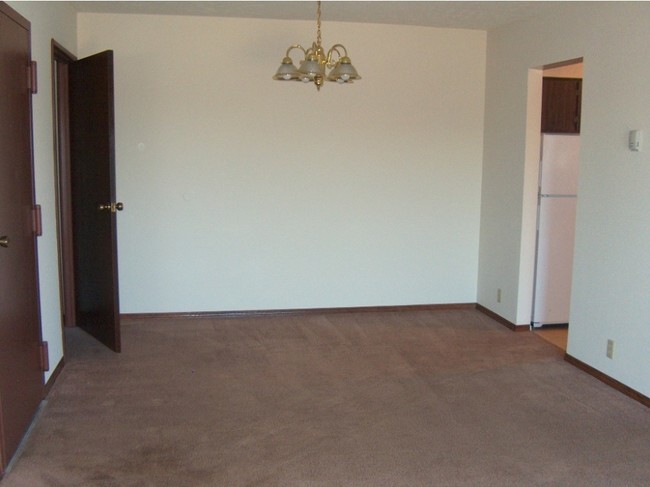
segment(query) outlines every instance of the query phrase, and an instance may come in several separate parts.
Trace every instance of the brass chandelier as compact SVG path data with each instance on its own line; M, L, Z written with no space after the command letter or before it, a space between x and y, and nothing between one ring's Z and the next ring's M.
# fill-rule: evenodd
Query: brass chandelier
M351 83L355 80L361 79L356 70L352 65L346 49L342 44L335 44L326 53L321 44L321 0L317 4L317 38L310 48L306 49L299 44L291 45L287 50L284 58L273 79L284 81L301 81L307 83L313 81L319 91L325 80L341 83ZM304 57L300 62L300 67L296 68L290 55L291 50L299 50L303 52ZM326 69L330 70L327 74Z

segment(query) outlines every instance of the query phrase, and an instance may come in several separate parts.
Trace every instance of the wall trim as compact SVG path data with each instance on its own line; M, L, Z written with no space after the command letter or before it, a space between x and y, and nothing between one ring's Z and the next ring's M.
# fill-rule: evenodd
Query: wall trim
M0 12L4 14L12 20L17 23L22 27L27 30L31 30L31 22L14 10L8 5L4 2L0 2Z
M44 397L48 396L57 379L63 369L64 365L64 358L62 358L52 372L48 380L44 386Z
M382 312L426 311L441 310L464 309L475 309L476 303L451 303L449 304L431 304L409 305L385 306L350 307L316 308L281 309L257 310L216 311L208 312L182 312L160 313L125 313L120 315L121 319L125 321L156 318L156 319L202 318L229 318L286 315L310 315L330 313L359 313Z
M647 396L635 390L613 378L589 365L572 356L565 352L564 360L570 364L578 368L611 387L646 406L646 407L650 408L650 397Z
M507 320L496 313L481 305L477 303L475 308L480 311L496 321L501 324L505 326L511 330L517 332L530 331L530 325L517 325Z

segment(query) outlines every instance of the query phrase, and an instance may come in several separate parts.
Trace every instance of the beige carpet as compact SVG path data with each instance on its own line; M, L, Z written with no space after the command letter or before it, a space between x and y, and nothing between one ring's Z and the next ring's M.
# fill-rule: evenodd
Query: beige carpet
M23 453L0 487L153 486L369 486L650 486L650 410L564 362L561 351L532 333L514 333L474 310L422 312L337 314L251 318L141 321L123 324L123 354L113 354L76 329L68 337L68 362L51 393Z

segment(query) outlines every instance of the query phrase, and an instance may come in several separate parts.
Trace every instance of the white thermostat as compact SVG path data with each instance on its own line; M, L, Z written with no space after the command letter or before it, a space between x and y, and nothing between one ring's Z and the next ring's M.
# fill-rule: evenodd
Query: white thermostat
M629 132L629 149L632 151L641 151L642 133L640 130L633 130Z

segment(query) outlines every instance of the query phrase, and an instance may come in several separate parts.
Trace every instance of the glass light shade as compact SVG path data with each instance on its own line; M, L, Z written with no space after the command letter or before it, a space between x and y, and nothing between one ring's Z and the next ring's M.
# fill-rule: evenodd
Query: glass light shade
M309 78L309 80L313 80L315 76L319 74L325 76L325 66L317 61L317 60L310 57L302 62L298 70L299 76L302 75Z
M273 79L278 80L294 80L299 78L299 74L297 69L293 63L290 57L285 57L282 62L276 73L273 77Z
M351 63L350 59L346 56L343 56L331 71L327 77L328 81L335 81L341 83L351 82L354 80L361 79L356 70Z

